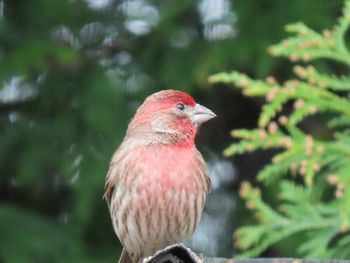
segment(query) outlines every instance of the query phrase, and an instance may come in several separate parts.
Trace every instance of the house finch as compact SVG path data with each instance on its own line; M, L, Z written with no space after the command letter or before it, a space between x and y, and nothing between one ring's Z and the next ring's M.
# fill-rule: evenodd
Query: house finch
M185 92L173 90L163 90L149 96L139 108L129 125L124 140L113 156L110 165L106 180L104 197L107 201L114 229L124 248L119 262L129 262L136 263L169 245L180 242L193 232L200 219L206 196L210 190L210 180L207 174L207 168L200 152L196 149L194 141L200 124L216 116L212 111L196 103L192 97Z

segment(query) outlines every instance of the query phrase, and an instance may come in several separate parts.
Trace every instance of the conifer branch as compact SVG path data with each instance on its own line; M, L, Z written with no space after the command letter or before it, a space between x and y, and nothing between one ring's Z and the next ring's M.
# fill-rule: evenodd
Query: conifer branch
M241 187L240 196L245 200L247 208L255 213L258 223L239 228L235 234L236 246L242 251L240 256L247 257L257 256L268 248L293 235L299 235L304 239L295 249L300 256L321 258L350 258L350 252L350 99L350 77L321 73L313 66L303 66L297 65L292 69L298 78L279 83L271 76L263 80L255 80L240 72L222 73L211 76L208 81L215 83L220 82L239 88L246 97L264 97L266 101L259 118L258 128L251 130L241 129L232 131L231 135L241 140L224 149L224 155L229 156L270 148L278 149L278 153L274 155L270 163L259 172L257 179L265 185L277 185L280 198L278 207L267 205L263 200L261 191L245 182ZM294 35L269 49L271 55L287 57L293 62L301 60L307 62L316 59L329 59L340 62L350 68L350 54L346 47L344 36L350 25L350 1L346 0L343 15L331 30L325 30L321 33L316 32L302 23L289 24L285 29ZM308 134L299 125L310 115L319 115L325 113L326 123L330 129L331 139L315 138L313 132ZM292 101L294 106L292 111L284 111L286 104ZM292 183L301 179L304 183L303 185ZM330 192L335 194L329 197Z

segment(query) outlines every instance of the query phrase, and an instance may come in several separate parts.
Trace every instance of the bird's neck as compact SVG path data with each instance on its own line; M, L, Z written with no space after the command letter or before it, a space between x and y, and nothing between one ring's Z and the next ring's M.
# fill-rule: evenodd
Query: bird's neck
M195 146L195 135L191 134L187 134L172 132L174 133L168 132L169 133L161 132L142 132L144 133L139 133L126 136L125 140L130 144L134 146L134 147L150 145L165 145L183 148L190 148Z
M152 145L156 144L165 145L170 145L178 147L182 147L187 148L195 146L195 139L197 132L197 128L183 121L179 120L179 122L176 122L172 127L166 126L156 125L152 126L152 124L148 123L143 123L142 125L138 125L132 122L129 126L126 137L126 140L131 141L135 144L138 144L139 146L146 145Z

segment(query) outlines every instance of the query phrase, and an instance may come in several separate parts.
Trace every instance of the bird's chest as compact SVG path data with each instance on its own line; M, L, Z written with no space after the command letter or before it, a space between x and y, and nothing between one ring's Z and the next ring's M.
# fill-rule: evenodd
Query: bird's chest
M135 177L134 180L136 189L135 190L140 193L146 194L150 197L164 196L167 193L178 193L183 191L191 193L196 193L202 190L200 187L201 174L198 154L194 148L176 149L168 149L168 147L157 147L149 151L137 153L143 158L138 158L134 173Z
M205 182L206 170L200 155L195 148L177 149L169 149L165 147L156 147L152 148L139 148L132 152L128 150L128 155L121 155L118 165L120 178L117 182L111 207L112 213L119 213L115 223L116 231L127 249L148 256L163 247L180 241L193 231L200 218L208 187Z

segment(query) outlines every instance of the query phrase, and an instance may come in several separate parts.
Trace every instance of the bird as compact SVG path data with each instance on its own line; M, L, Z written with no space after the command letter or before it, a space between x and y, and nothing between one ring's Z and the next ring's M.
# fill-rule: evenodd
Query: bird
M119 259L119 263L140 263L145 258L152 256L159 250L173 244L181 242L192 234L200 219L207 196L211 189L211 183L207 170L206 164L201 154L196 148L195 139L200 125L217 116L211 110L195 102L191 95L183 91L177 90L163 90L149 95L138 109L129 124L123 141L112 157L106 178L104 196L108 206L114 230L123 247L122 253Z

